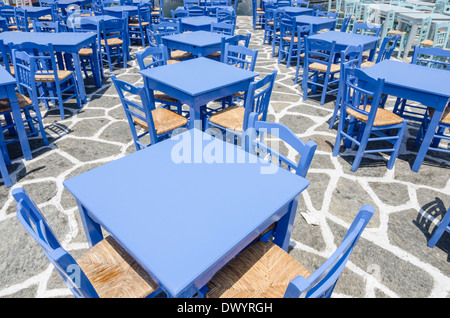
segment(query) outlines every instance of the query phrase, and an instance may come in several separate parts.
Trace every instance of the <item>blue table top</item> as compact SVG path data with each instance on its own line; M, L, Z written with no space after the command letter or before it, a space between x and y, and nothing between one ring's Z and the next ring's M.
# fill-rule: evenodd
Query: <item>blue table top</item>
M95 40L97 34L89 33L81 33L67 32L53 33L31 32L2 32L0 35L0 40L4 40L3 41L6 46L9 43L19 44L25 42L30 42L35 43L41 45L47 45L48 43L52 43L55 50L62 50L66 48L72 47L76 47L85 43L89 41Z
M181 18L181 22L184 24L194 26L201 26L208 25L212 23L214 23L218 21L216 17L200 16L196 17L189 17Z
M363 45L376 42L381 39L379 37L371 36L351 33L335 31L329 31L322 33L313 35L307 38L325 40L331 42L335 40L337 45L347 46L356 45L354 46Z
M151 79L157 81L191 96L198 96L228 86L232 83L237 83L251 79L259 75L257 73L245 70L207 58L198 58L150 69L139 71L143 76Z
M384 78L386 83L419 91L450 98L450 91L449 87L450 79L450 72L446 70L442 70L428 67L391 60L384 60L370 67L363 69L366 74L374 78Z
M12 84L15 84L16 82L15 78L2 66L0 66L0 86Z
M210 136L198 130L191 130L64 181L64 185L105 229L147 270L157 283L175 297L188 294L191 287L201 288L224 263L224 255L232 257L237 248L243 248L242 243L258 234L262 225L272 222L277 211L296 197L309 185L309 181L280 168L273 174L263 174L261 168L269 166L231 144L215 139L215 146L223 148L224 157L231 152L235 156L249 156L255 160L238 163L200 163L178 162L178 149L187 143L193 154L198 152L203 155L211 144Z
M163 39L190 45L194 45L198 47L202 47L220 44L223 37L227 38L231 37L231 36L214 33L207 31L199 31L189 32L164 36L161 38Z
M312 12L312 9L308 8L296 7L282 7L286 12L287 13L295 14L296 13L307 13Z
M106 7L105 6L104 11L108 12L108 11L112 12L116 12L133 11L137 11L137 6L133 6L125 5L123 6L116 6Z
M301 23L316 24L325 24L334 22L338 21L335 19L318 17L314 16L302 15L300 15L295 17L297 23Z

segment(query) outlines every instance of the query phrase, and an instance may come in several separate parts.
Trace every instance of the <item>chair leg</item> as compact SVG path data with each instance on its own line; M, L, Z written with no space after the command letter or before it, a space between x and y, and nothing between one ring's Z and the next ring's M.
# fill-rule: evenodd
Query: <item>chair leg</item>
M427 245L432 248L434 247L443 234L447 229L450 223L450 209L449 209L444 216L439 225L428 242Z
M395 161L398 156L399 151L403 140L404 133L406 129L406 124L408 123L404 119L401 127L399 130L398 135L397 133L398 138L395 143L394 146L394 150L389 159L387 166L388 169L392 169L394 165Z

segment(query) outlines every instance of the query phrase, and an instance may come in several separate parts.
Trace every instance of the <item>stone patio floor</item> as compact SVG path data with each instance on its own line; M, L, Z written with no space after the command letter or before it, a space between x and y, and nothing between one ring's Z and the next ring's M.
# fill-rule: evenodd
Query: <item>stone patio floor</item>
M278 70L277 80L271 99L268 120L285 124L304 141L312 140L319 144L307 177L312 182L301 197L292 235L290 253L312 271L318 268L336 248L362 204L372 204L376 209L375 214L360 238L335 289L333 297L374 298L388 297L397 298L450 297L450 235L446 232L434 248L428 248L427 243L436 225L450 206L449 158L429 152L418 174L410 170L418 150L412 146L419 126L409 124L400 154L392 171L386 168L387 158L378 154L366 156L357 172L350 171L355 151L347 150L337 157L331 155L337 130L327 128L336 100L330 97L327 103L320 107L318 98L302 99L300 86L292 84L296 67L287 68L271 56L272 51L269 45L262 45L263 30L252 30L250 17L239 17L237 32L241 34L252 33L250 47L259 50L255 71L262 75ZM62 185L64 180L135 151L128 125L119 98L109 77L110 71L105 67L106 77L101 88L95 87L91 79L86 79L89 102L80 109L70 102L66 104L66 119L61 121L58 110L42 109L50 145L45 147L40 138L31 138L30 143L34 158L27 161L23 159L18 143L11 144L9 149L13 164L9 170L15 187L24 187L39 205L64 247L76 258L86 251L87 245L75 201ZM40 248L17 220L15 202L8 189L0 180L0 297L73 297L57 272L45 257ZM113 71L120 79L136 84L143 84L134 57L125 69L118 68ZM143 49L138 46L133 46L133 53ZM394 99L389 99L388 106L392 106Z

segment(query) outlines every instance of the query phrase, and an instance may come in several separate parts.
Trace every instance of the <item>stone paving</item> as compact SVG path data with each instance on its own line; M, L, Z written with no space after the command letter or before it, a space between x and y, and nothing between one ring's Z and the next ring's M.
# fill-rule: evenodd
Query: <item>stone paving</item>
M450 297L450 236L447 232L433 249L426 245L436 225L450 206L449 158L429 153L418 174L410 170L418 150L412 146L418 126L409 123L400 155L391 171L386 168L387 158L376 154L366 157L357 172L350 172L354 150L347 150L337 157L331 155L337 129L329 129L328 125L334 106L334 99L330 98L326 104L320 106L317 98L302 99L299 86L293 84L295 67L288 68L271 57L271 46L262 44L263 30L252 30L250 18L239 16L237 33L252 33L250 46L259 50L256 71L262 75L278 70L277 81L272 95L268 120L285 124L304 140L313 140L319 145L307 177L312 183L302 195L293 230L290 253L312 271L318 268L336 248L362 204L371 204L376 208L376 212L355 248L334 292L333 297L380 298ZM62 185L64 180L135 151L128 125L118 96L105 68L106 77L101 88L95 87L91 79L86 79L89 102L80 109L67 102L66 120L61 120L58 111L42 109L50 145L45 147L39 137L31 139L33 160L24 161L18 144L11 144L9 149L13 163L9 170L15 187L24 187L37 202L65 248L76 257L86 251L87 245L75 201ZM0 180L0 297L73 297L56 271L33 240L17 221L15 203L8 189ZM115 69L114 73L121 79L136 84L142 84L136 60L132 58L127 69ZM143 49L135 45L133 52Z

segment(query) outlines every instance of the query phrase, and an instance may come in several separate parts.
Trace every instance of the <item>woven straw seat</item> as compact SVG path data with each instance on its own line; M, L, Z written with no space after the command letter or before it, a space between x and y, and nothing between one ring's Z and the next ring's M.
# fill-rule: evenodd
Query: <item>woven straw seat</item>
M403 118L393 113L392 112L382 108L378 108L375 119L373 125L374 126L381 126L398 124L402 123L403 119ZM347 113L357 119L361 121L366 123L368 118L367 116L358 112L353 110L354 109L347 108ZM370 112L370 106L367 106L366 109L367 112Z
M100 298L144 298L159 288L158 286L138 263L109 235L91 248L77 260L77 262L90 281Z
M49 75L46 75L45 72L37 72L35 78L37 82L54 82L55 80L55 78L53 74ZM62 80L72 75L72 72L67 70L58 70L57 73L59 80Z
M83 48L79 50L78 53L79 56L89 56L93 54L93 53L92 49L88 48Z
M243 128L245 108L240 106L230 106L225 108L210 116L209 121L214 124L233 130L238 132L242 132ZM257 118L261 121L262 114Z
M157 135L162 134L183 126L187 124L187 119L184 117L176 113L164 108L157 108L151 111L156 132ZM133 120L135 124L139 125L142 129L149 130L146 122L141 120L138 118L134 118Z
M274 26L274 22L272 21L271 21L266 24L273 26Z
M283 40L286 41L290 42L291 41L291 37L283 37ZM298 41L298 37L294 37L294 43L297 43Z
M117 38L108 38L107 41L108 46L122 45L123 43L123 41L121 39ZM105 45L105 41L103 38L101 41L101 45Z
M132 21L134 22L129 22L128 26L129 25L130 26L139 27L139 21ZM149 24L149 22L142 22L141 25L144 26L148 26Z
M219 58L221 55L221 51L216 51L218 52L214 52L206 56L206 57L211 58Z
M309 65L309 69L312 70L316 71L325 72L327 71L327 65L315 62ZM332 73L339 72L340 70L340 65L338 64L331 64L331 67L330 72Z
M435 41L431 40L427 39L429 40L425 40L420 43L422 45L429 46L433 46L434 42Z
M361 63L361 67L369 67L375 65L375 62L367 61L363 61L365 62Z
M171 59L184 59L192 57L192 55L191 53L179 50L175 50L170 53Z
M278 246L270 242L265 243L260 240L245 249L220 270L214 276L207 284L209 290L205 296L209 298L274 298L283 297L287 287L291 280L301 275L307 279L311 274L304 266Z
M440 123L448 125L450 125L450 107L447 107L444 111L442 117L440 121ZM429 108L429 115L432 117L434 114L434 108Z
M53 21L53 19L51 15L47 15L45 16L39 17L38 20L41 21Z
M172 64L180 62L179 60L171 59L169 60L167 60L167 64Z
M393 30L391 30L387 32L387 34L392 35L397 34L404 35L408 33L407 31Z
M32 102L30 98L24 95L17 92L16 93L17 99L19 103L20 108L21 108L32 105ZM3 98L5 99L0 99L0 113L11 111L10 102L8 98Z
M17 26L15 25L11 25L13 26L8 26L8 29L12 31L14 31L18 30Z

